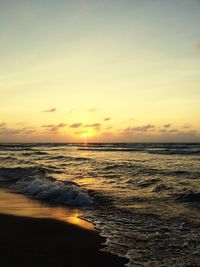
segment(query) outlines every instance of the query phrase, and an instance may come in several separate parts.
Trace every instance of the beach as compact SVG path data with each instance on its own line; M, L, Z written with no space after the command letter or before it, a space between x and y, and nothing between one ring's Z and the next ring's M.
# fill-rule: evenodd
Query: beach
M83 266L87 267L102 266L123 266L124 260L111 254L99 251L103 240L98 234L97 232L84 229L65 222L58 221L51 219L40 219L0 214L0 233L1 267L7 267L28 266L32 267L47 266L62 267Z
M43 267L57 267L94 266L123 266L126 260L105 252L100 251L105 240L104 238L100 237L98 233L90 223L78 218L77 210L71 210L61 207L54 207L47 204L42 204L27 198L19 194L13 194L1 189L0 194L0 250L1 262L0 266L5 267L29 266L36 267L40 266Z

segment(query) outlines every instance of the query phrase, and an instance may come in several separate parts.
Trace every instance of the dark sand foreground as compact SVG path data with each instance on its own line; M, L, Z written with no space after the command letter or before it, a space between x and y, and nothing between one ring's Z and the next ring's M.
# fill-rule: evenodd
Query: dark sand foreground
M73 267L77 266L82 267L109 266L113 267L122 266L126 263L126 260L118 257L111 254L99 251L103 238L100 237L97 232L84 229L78 227L61 221L46 219L31 218L0 214L0 266L3 267L41 267Z

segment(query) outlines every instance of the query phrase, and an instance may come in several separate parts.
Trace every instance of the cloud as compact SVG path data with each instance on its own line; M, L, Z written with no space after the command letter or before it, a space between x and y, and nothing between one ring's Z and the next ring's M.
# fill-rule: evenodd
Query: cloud
M173 129L169 131L166 131L168 132L156 136L156 135L152 137L158 142L199 142L200 140L200 134L199 132L194 130L184 131L178 131L177 129Z
M108 121L112 119L109 117L106 118L104 118L104 121Z
M61 123L57 124L54 124L42 125L43 128L47 128L48 131L53 132L58 132L59 129L67 126L67 124Z
M50 124L48 125L42 125L42 127L47 128L53 127L54 125L55 124Z
M167 132L172 133L178 132L178 130L176 129L172 129Z
M186 129L191 127L191 125L189 124L184 124L183 127L184 128Z
M72 128L78 128L82 126L82 123L74 123L69 126Z
M155 128L155 125L150 124L146 124L148 125L144 125L135 127L129 127L123 130L126 132L146 132L151 129Z
M44 127L48 128L53 127L62 128L67 126L67 124L61 123L57 124L55 124L43 125L41 126Z
M91 108L86 111L90 112L95 112L99 109L95 107L93 108Z
M6 127L7 124L5 122L1 122L0 124L0 128L2 128Z
M22 136L31 134L37 131L32 127L15 128L6 127L2 127L1 130L0 135L7 136L5 137L12 136L14 137L16 135L22 135ZM3 124L6 125L6 124L7 123Z
M67 124L61 123L60 122L57 126L57 127L62 128L67 126Z
M58 109L54 108L52 108L47 110L41 111L44 112L51 113L56 111Z
M36 132L36 130L34 129L26 129L25 134L31 134Z
M200 140L200 134L198 131L194 130L190 130L184 129L186 130L180 130L173 128L171 130L170 125L172 124L166 124L167 127L160 128L155 126L156 125L149 124L145 124L147 125L143 125L135 127L130 127L113 132L113 142L167 142L199 142Z
M198 49L200 49L200 41L199 41L196 46L197 46Z
M131 141L144 140L149 138L149 140L151 136L155 135L156 131L156 126L151 124L147 124L143 125L134 127L130 127L120 130L116 131L116 135L118 135L118 140L121 141Z
M101 124L99 123L95 123L91 124L87 124L82 127L87 128L95 128L96 130L100 128L101 126Z
M2 128L1 131L1 135L7 135L5 136L16 135L22 133L22 129L7 128L6 126L6 128Z
M171 123L167 124L164 124L163 127L165 128L169 128L171 125Z
M158 132L165 133L168 131L165 129L159 129Z

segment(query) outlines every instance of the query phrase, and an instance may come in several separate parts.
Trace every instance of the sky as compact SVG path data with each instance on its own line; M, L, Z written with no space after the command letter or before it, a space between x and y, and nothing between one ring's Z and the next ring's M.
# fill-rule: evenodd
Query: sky
M0 0L0 142L200 142L200 4L200 0L81 0Z

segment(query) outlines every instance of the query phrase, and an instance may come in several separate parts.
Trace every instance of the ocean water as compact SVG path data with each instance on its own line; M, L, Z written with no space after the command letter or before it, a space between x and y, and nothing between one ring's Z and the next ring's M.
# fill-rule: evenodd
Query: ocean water
M129 260L128 266L144 266L165 267L174 266L179 267L200 266L200 144L144 144L139 144L0 144L0 185L5 187L11 192L19 193L42 202L77 208L83 211L83 218L93 223L103 237L107 237L104 250L125 257Z

